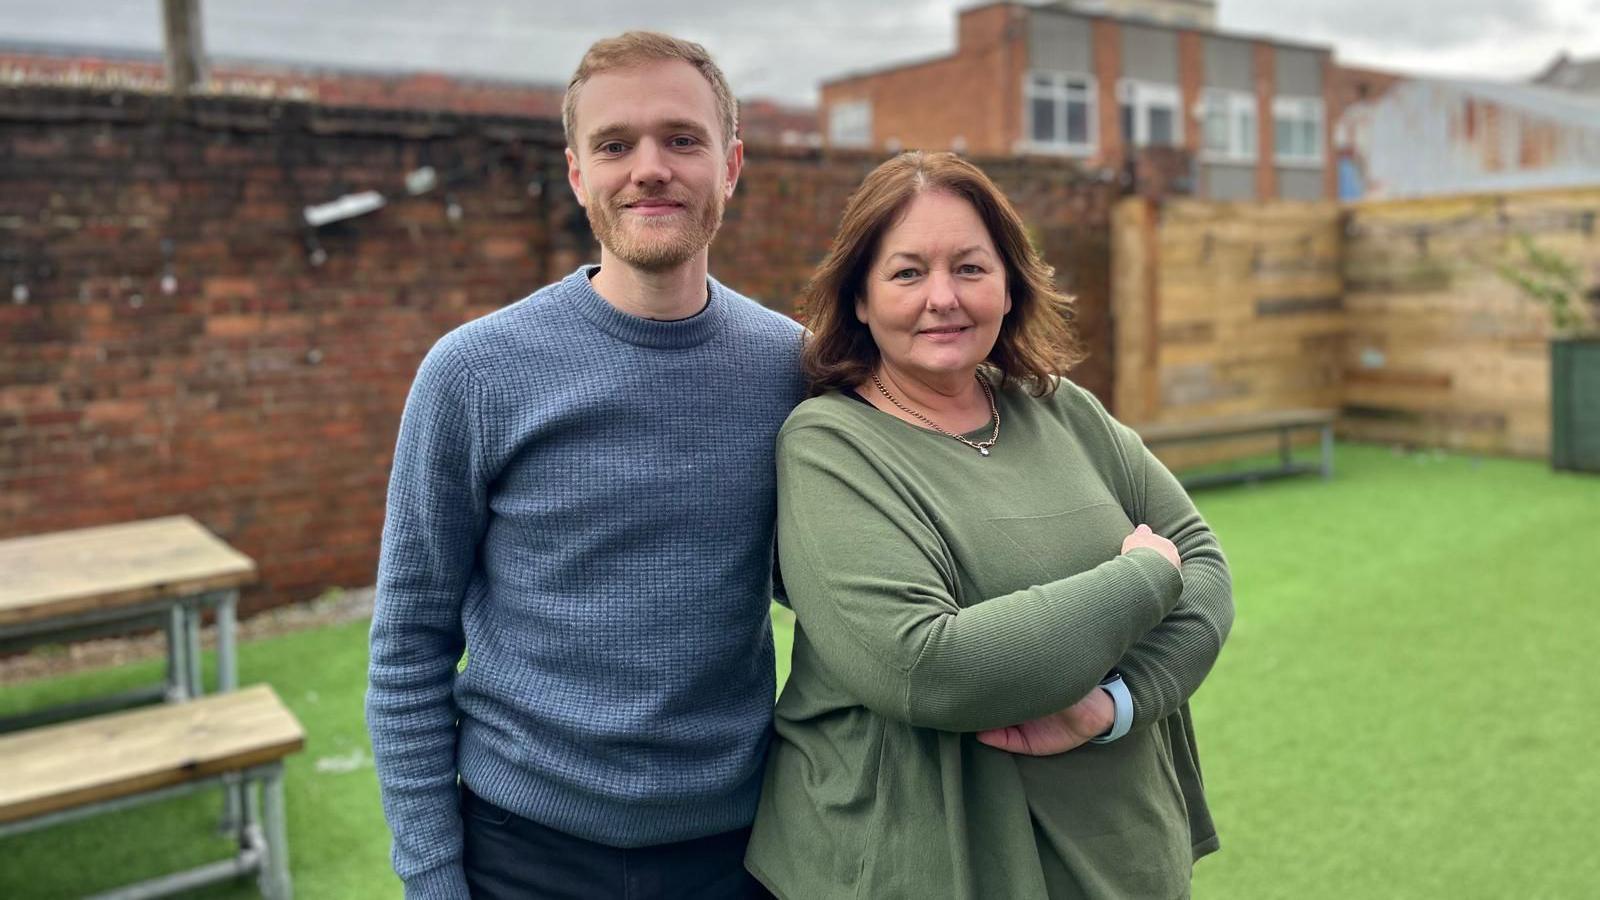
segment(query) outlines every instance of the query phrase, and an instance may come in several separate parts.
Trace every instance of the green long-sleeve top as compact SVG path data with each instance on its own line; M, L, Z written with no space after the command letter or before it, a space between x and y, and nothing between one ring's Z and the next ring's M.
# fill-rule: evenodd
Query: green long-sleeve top
M778 437L778 529L781 570L797 620L791 674L776 707L773 745L746 865L777 895L794 900L841 898L1169 898L1187 896L1193 861L1218 845L1205 800L1187 702L1215 661L1233 618L1229 573L1218 542L1181 487L1129 429L1113 420L1091 395L1065 380L1051 397L1035 398L1015 386L996 392L1003 432L990 457L837 392L811 399L794 410ZM978 743L974 732L1054 713L1079 700L1113 668L1122 672L1134 699L1134 729L1119 740L1047 757L1016 756ZM1119 550L1138 522L1173 540L1183 561L1182 574L1152 549Z

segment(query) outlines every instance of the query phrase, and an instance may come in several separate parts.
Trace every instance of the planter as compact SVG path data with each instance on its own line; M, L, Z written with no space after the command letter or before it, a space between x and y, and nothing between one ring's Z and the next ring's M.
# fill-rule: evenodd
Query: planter
M1553 468L1600 473L1600 337L1559 339L1551 340L1552 406L1552 430L1551 459Z

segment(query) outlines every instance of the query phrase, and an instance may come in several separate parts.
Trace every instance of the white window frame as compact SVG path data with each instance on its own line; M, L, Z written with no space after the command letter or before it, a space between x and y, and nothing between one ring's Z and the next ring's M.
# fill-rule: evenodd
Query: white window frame
M1217 88L1205 88L1201 96L1201 159L1207 162L1252 164L1257 162L1259 154L1259 113L1257 97L1251 92ZM1210 120L1213 115L1221 115L1227 129L1227 142L1224 148L1216 148L1209 145Z
M1325 158L1324 147L1326 142L1324 101L1317 97L1278 96L1273 99L1272 109L1273 115L1274 159L1277 164L1288 166L1321 167ZM1278 139L1279 125L1286 122L1294 126L1311 125L1313 148L1310 153L1301 152L1297 149L1285 148Z
M1023 145L1032 152L1074 156L1092 156L1098 150L1098 85L1094 76L1084 73L1049 70L1035 70L1025 73L1023 82L1024 130ZM1040 141L1035 137L1033 125L1033 104L1036 99L1054 101L1056 108L1056 139ZM1085 111L1086 141L1074 143L1067 138L1068 107L1074 102L1082 102ZM1039 85L1038 80L1049 80L1049 85Z
M844 148L866 148L872 145L872 102L868 99L858 99L831 103L828 110L828 141L830 146Z
M1117 94L1119 123L1122 115L1122 107L1132 107L1134 132L1131 138L1134 147L1162 146L1183 147L1185 140L1181 93L1177 85L1142 81L1131 79L1124 79L1119 82ZM1172 138L1170 144L1152 145L1150 135L1149 112L1158 107L1167 110L1172 124Z

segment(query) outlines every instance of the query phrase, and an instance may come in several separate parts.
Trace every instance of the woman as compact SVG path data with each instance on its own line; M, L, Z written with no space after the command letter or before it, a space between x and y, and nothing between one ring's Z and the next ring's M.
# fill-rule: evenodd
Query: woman
M1059 376L1078 353L1060 297L1013 208L980 170L952 155L911 152L880 165L850 200L832 250L806 292L813 336L803 358L815 395L794 411L779 437L779 554L797 623L791 675L776 708L776 733L746 866L783 898L1168 898L1187 896L1193 860L1217 847L1202 789L1187 701L1210 668L1232 622L1231 581L1217 541L1172 476L1087 393Z

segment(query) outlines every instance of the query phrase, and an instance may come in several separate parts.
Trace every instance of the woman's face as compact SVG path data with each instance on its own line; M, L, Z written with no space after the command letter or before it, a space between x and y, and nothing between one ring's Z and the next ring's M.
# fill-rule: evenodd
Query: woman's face
M928 382L954 383L970 376L989 354L997 338L1004 315L1011 309L1004 266L986 227L972 205L961 197L935 190L917 194L901 219L886 232L866 274L863 293L856 303L855 316L868 327L889 371Z

